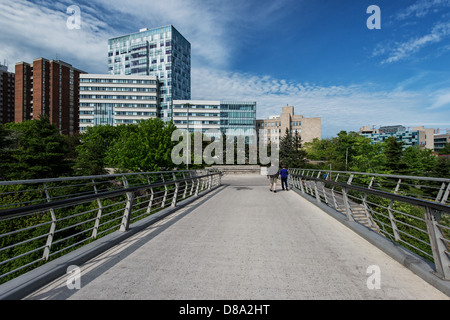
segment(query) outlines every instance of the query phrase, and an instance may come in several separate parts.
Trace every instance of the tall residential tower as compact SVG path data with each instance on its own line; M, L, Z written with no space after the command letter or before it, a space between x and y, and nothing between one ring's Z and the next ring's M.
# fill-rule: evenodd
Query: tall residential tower
M14 93L15 73L9 72L7 66L0 65L0 123L14 122Z
M41 115L49 117L50 122L58 127L60 133L68 135L72 135L78 131L79 115L79 76L85 72L75 68L69 64L59 60L49 60L42 58L36 58L32 64L24 62L20 62L15 65L15 122L17 123L32 119L39 119Z
M112 38L108 40L108 73L112 75L144 75L157 77L160 83L158 116L165 121L172 119L172 104L173 100L191 100L191 44L171 25L151 29L142 29L136 33Z

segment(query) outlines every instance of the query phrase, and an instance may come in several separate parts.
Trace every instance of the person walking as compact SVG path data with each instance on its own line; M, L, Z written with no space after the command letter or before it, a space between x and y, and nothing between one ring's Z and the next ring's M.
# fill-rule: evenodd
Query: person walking
M267 174L267 176L270 180L270 191L276 193L276 185L278 178L279 174L278 170L278 166L275 166L273 163L269 168Z
M285 166L283 165L281 170L280 171L280 176L281 180L282 190L288 190L288 186L287 182L289 173Z

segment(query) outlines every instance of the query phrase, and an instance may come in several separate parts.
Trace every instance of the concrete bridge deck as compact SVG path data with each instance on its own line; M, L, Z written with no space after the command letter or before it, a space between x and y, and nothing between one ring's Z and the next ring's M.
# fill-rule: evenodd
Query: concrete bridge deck
M81 266L81 289L69 289L66 284L67 276L62 277L30 295L26 299L188 299L265 300L320 299L448 299L450 298L313 204L292 191L281 191L280 185L276 194L270 193L267 178L259 176L225 176L222 180L222 186L197 200ZM369 276L366 269L374 264L380 268L380 289L368 289L367 282Z

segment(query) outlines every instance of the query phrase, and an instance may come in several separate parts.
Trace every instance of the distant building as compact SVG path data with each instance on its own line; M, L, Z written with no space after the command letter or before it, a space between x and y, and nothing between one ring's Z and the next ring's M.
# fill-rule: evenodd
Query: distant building
M447 131L447 133L439 133L435 135L434 136L434 151L438 153L440 152L440 150L444 148L446 144L446 143L450 143L450 132Z
M0 65L0 123L14 122L14 109L15 77L15 73L9 72L7 66Z
M158 109L158 117L168 122L171 118L171 112L172 100L191 100L191 44L171 25L150 29L145 28L135 33L108 39L108 73L112 75L144 75L157 77L161 83L159 95L160 103Z
M137 123L141 120L157 117L159 90L159 81L155 76L127 75L82 74L80 77L80 108L79 127L81 133L85 132L88 127L98 125L108 125L133 124Z
M173 122L178 129L187 129L191 132L200 132L205 133L207 130L214 129L220 130L220 101L192 100L173 100Z
M272 143L279 143L281 138L284 136L287 130L294 136L296 132L301 136L302 143L311 142L316 138L321 139L321 117L310 118L306 118L301 115L294 115L294 106L288 106L286 107L282 107L282 112L280 116L272 116L267 119L256 121L256 128L259 135L259 139L263 139L265 144Z
M32 65L25 62L20 62L15 65L15 122L17 123L32 119L39 119L41 115L48 116L51 123L56 125L62 134L72 135L78 131L79 104L79 76L85 72L75 68L71 65L65 62L58 60L49 60L42 58L34 59Z
M209 129L219 129L223 134L236 135L250 135L255 128L256 118L256 102L234 101L213 101L191 100L173 100L173 121L176 126L181 129L186 129L189 122L189 132L200 131L205 132ZM187 116L189 113L189 120Z
M422 126L414 127L410 129L400 125L395 126L382 126L378 129L374 128L376 127L365 126L360 129L359 134L368 138L372 140L372 144L380 142L384 142L388 137L395 137L398 142L403 142L403 149L412 146L416 146L429 149L434 149L434 129L426 129Z

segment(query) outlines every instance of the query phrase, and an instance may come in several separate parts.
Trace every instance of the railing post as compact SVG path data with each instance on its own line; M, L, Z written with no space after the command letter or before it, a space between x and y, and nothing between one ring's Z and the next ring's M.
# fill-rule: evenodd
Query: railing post
M149 214L151 213L152 206L153 204L154 196L154 192L152 186L150 189L151 194L149 203L147 209L146 213Z
M306 194L308 190L307 189L306 183L306 179L303 178L303 172L301 176L299 179L300 179L299 183L300 183L302 193L305 193Z
M134 192L126 192L127 200L122 220L120 227L120 231L124 232L128 230L131 216L132 208L134 204L135 197ZM128 188L129 186L126 176L122 176L124 187L124 188Z
M197 177L196 180L197 183L195 192L195 196L198 196L199 192L200 185L201 181L199 180L202 178Z
M318 186L317 186L320 182L316 180L314 183L314 190L316 199L318 203L321 203L320 195L319 193ZM316 178L319 179L320 177L321 172L320 170Z
M48 234L47 240L43 255L43 259L48 260L51 246L52 244L56 228L56 216L53 208L49 209L51 215L52 221L49 233ZM51 202L51 199L49 195L47 187L45 183L43 183L45 193L47 201L47 202Z
M338 210L338 206L335 193L334 191L335 187L334 184L332 188L331 187L331 191L334 207L337 211ZM336 182L337 182L339 177L339 172L336 176L335 181Z
M388 208L389 217L391 222L391 227L392 227L395 240L398 241L401 239L400 235L395 219L395 217L392 210L393 206L394 200L391 200L389 205ZM395 189L394 194L397 194L400 188L400 185L402 180L400 179L399 179Z
M446 280L450 280L450 261L448 249L445 242L443 240L445 236L442 231L438 224L439 224L441 218L442 212L430 209L431 208L427 207L426 208L425 218L430 239L437 274L442 278Z
M147 209L146 214L150 214L151 212L152 204L153 206L154 194L153 187L150 187L150 191L151 193L149 203ZM148 175L147 176L147 180L149 185L151 185L152 184L150 179Z
M362 200L363 201L363 205L365 212L367 218L369 223L369 226L374 226L374 222L367 203L367 193L365 193ZM368 187L368 189L372 189L373 183L375 177L372 177Z
M209 176L208 179L208 189L211 189L212 187L212 175L210 175L211 173L212 172L208 171Z
M175 185L175 189L172 200L171 206L174 207L176 206L177 200L179 189L179 182L176 182ZM173 181L177 181L177 180L175 172L172 173Z
M448 184L447 182L447 187L445 192L443 196L440 201L443 204L445 204L448 198L450 191L450 181Z
M186 177L184 173L182 173L183 175L184 182L185 186L183 194L183 199L185 199L187 195L188 184L188 180L186 180Z
M435 200L436 202L440 202L444 192L446 184L444 183L446 182L443 182L437 196ZM450 187L450 184L449 185Z
M99 208L97 214L92 234L92 238L96 239L98 231L101 217L102 215L102 211L103 209L102 204L100 199L97 199L97 203ZM94 190L95 194L98 194L98 191L94 179L92 179L92 183Z
M310 180L305 179L305 183L306 191L307 194L313 195L313 193L311 185ZM305 175L306 177L310 177L308 175L309 170L308 172L308 169Z
M343 191L343 197L346 213L347 219L350 221L354 221L351 205L349 201L348 192L348 191L347 187L343 187L342 193ZM353 178L353 174L351 174L347 182L348 185L351 185Z
M325 185L326 184L326 180L325 178L325 182L322 183L322 190L324 198L325 203L328 205L329 201L328 203L328 199L327 197Z
M194 180L192 176L192 172L190 170L189 172L189 176L191 185L190 196L192 196L194 192L194 188L195 184Z
M165 191L164 194L163 199L161 204L161 208L164 208L165 206L166 198L167 200L168 189L166 184L164 184ZM164 176L163 172L161 175L163 183L164 182L165 182Z

